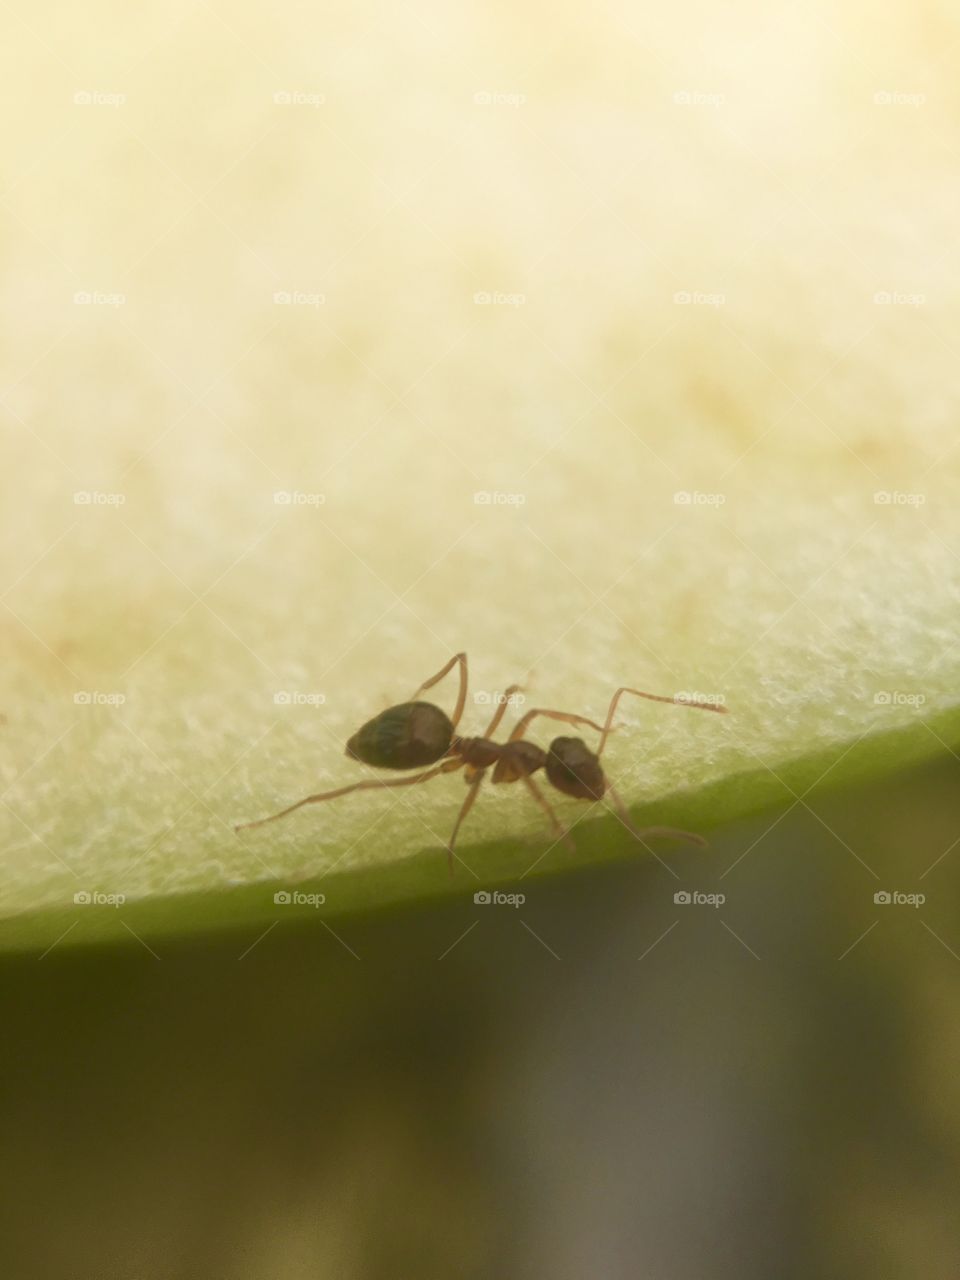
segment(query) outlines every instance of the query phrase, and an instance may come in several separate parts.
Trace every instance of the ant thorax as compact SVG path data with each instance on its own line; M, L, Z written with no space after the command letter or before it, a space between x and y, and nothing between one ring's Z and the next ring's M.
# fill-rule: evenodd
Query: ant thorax
M490 739L483 737L463 737L456 738L451 746L450 754L459 756L464 763L476 769L485 769L495 764L504 748Z
M546 753L536 744L521 739L506 743L501 749L492 777L493 783L515 782L523 776L529 776L545 766L547 759Z

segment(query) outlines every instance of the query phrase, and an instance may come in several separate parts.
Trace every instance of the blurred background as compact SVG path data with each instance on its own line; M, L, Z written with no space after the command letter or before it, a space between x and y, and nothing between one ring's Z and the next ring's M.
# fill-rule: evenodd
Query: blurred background
M416 805L330 805L319 820L236 840L230 826L346 776L342 745L361 714L395 700L465 647L480 698L521 679L539 702L597 716L618 684L724 696L735 716L630 713L608 759L630 804L691 795L751 772L792 783L797 756L829 760L907 729L941 759L855 792L815 795L715 834L710 851L639 862L526 883L522 905L454 903L174 940L146 932L109 951L58 944L1 959L5 1258L12 1276L153 1277L650 1276L954 1277L959 1273L956 741L934 732L958 700L957 236L960 13L946 3L678 4L661 13L618 2L560 10L534 0L453 7L431 0L312 5L180 0L158 8L10 0L0 58L8 131L0 175L0 635L0 920L72 909L77 888L166 902L343 869L398 875L450 830L453 788L424 789ZM469 865L494 840L505 871L526 868L543 825L528 807L485 797L460 850Z
M4 960L2 970L3 1261L8 1275L150 1280L447 1277L821 1277L839 1280L952 1280L960 1265L956 1204L960 1186L960 940L955 758L888 783L730 829L708 852L685 852L674 861L687 891L726 896L721 906L674 904L677 882L653 861L526 886L526 903L474 911L461 903L324 927L256 929L194 945L160 942ZM874 905L874 892L924 894L923 905Z

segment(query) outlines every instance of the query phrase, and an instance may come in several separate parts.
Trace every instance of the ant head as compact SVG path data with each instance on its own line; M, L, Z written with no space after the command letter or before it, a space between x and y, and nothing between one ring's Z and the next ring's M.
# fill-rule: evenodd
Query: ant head
M556 789L571 797L593 801L601 799L606 791L606 780L598 757L581 738L569 737L560 737L553 740L548 751L545 766L548 779Z
M454 728L449 718L440 708L425 702L410 702L388 708L362 726L347 742L346 756L374 767L393 769L412 769L432 764L446 754L453 740Z

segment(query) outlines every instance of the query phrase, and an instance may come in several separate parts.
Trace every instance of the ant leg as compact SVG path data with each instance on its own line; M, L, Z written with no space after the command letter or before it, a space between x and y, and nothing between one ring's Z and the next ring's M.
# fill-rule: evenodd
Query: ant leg
M629 693L645 699L684 707L688 707L722 713L726 713L727 708L723 705L694 700L684 701L678 701L676 697L658 695L627 687L621 687L614 694L610 704L597 753L598 757L602 753L608 735L613 731L611 727L616 707L622 694Z
M310 795L277 813L261 819L237 825L234 829L237 832L277 820L305 805L333 799L358 790L386 788L419 784L428 780L442 773L450 772L461 766L462 762L458 759L446 761L441 765L407 778L391 780L365 780L325 793Z
M521 772L520 777L538 804L544 812L557 836L565 844L569 851L574 852L576 847L571 835L561 824L548 800L529 774Z
M573 725L586 725L602 733L604 727L587 718L570 713L546 709L536 708L526 713L517 724L511 733L508 741L512 742L522 739L531 721L538 716L542 716Z
M460 811L447 847L450 871L453 872L453 855L454 845L460 828L474 803L487 770L479 770L471 781L468 792ZM491 738L502 720L508 707L510 697L521 690L521 685L510 685L501 696L496 709L482 736L487 739Z
M512 685L500 696L500 701L494 715L482 736L486 738L491 738L498 727L508 707L509 699L515 694L521 691L522 686L518 685Z
M410 700L415 702L420 694L431 688L447 675L455 665L459 664L460 669L459 674L460 683L457 701L451 719L455 728L461 717L466 703L468 674L467 669L467 656L465 652L460 652L453 657L443 668L419 687Z
M448 857L451 875L453 871L453 850L459 829L474 803L486 771L482 770L477 772L471 783L457 819L448 846ZM489 739L493 735L507 710L509 697L521 690L520 685L510 685L502 695L494 714L482 736Z
M447 846L448 865L450 874L453 875L453 865L454 847L460 827L467 816L474 803L485 775L486 770L479 770L470 782L467 794L462 805L449 840Z
M668 827L651 827L638 829L633 826L622 800L612 786L608 783L607 792L612 798L618 814L621 820L627 828L637 839L642 841L647 837L662 837L683 840L700 847L707 847L708 842L701 835Z

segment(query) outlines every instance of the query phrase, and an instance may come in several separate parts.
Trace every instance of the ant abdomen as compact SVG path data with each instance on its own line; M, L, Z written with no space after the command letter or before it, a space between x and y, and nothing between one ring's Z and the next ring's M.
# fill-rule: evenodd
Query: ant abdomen
M376 768L404 770L432 764L447 754L454 736L454 727L450 719L441 709L430 703L415 701L388 708L362 726L347 742L346 755Z
M565 794L575 798L594 801L602 799L606 790L606 780L598 757L581 739L573 737L561 737L553 740L546 755L545 765L547 776L552 785Z

